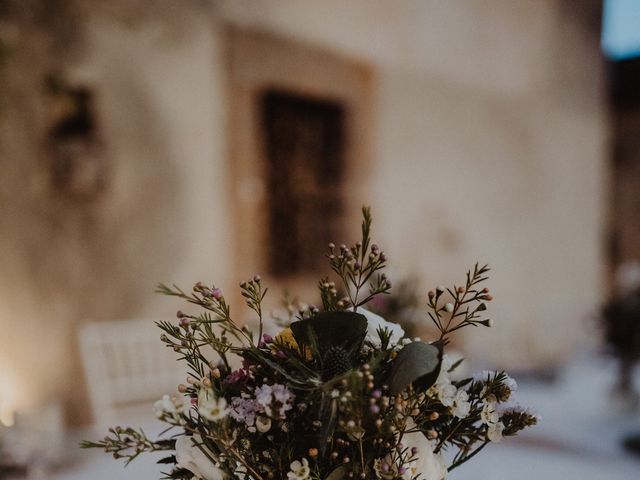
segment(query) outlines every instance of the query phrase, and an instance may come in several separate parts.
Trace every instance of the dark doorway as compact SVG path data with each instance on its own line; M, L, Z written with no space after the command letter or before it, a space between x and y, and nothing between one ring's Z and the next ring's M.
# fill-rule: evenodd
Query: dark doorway
M262 96L262 124L267 167L269 248L268 253L270 273L277 276L287 276L307 273L316 270L324 261L321 254L330 240L340 238L339 225L343 210L343 186L345 147L345 109L340 103L301 96L282 91L268 90Z

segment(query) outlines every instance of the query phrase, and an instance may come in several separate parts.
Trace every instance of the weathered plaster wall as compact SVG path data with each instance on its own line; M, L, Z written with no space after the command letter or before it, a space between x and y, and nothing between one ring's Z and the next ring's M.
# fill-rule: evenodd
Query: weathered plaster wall
M107 190L89 205L50 197L43 174L40 148L45 115L32 93L40 88L39 79L22 73L20 93L4 106L0 164L0 320L4 333L0 340L0 380L11 387L12 402L27 405L58 398L66 403L72 421L86 420L87 412L75 342L76 329L82 320L171 315L176 305L151 293L158 280L188 285L200 279L219 282L227 291L235 275L228 170L226 158L226 95L222 24L261 29L352 57L371 66L375 76L372 159L365 202L373 204L378 238L389 254L394 271L418 273L430 284L459 280L476 259L492 263L495 330L475 334L467 352L495 363L545 364L563 357L575 346L600 298L600 284L605 125L597 37L579 12L566 12L560 1L406 2L301 2L275 0L256 2L219 1L217 15L192 7L173 8L132 22L98 11L88 19L84 52L69 70L70 77L96 88L100 125L111 175ZM20 61L44 61L42 53Z
M305 41L372 63L376 76L372 180L366 202L374 205L378 236L391 255L393 267L399 272L413 271L432 284L464 280L464 273L476 260L490 263L494 269L491 282L496 298L492 308L497 327L487 332L473 331L468 353L495 364L551 364L583 344L601 295L606 125L598 34L598 2L585 2L575 9L557 0L454 2L406 1L399 5L386 2L301 2L273 0L252 8L244 1L221 1L222 15L235 24L266 29L295 40Z
M84 320L173 316L175 304L152 293L160 280L188 286L199 280L226 279L230 266L231 233L224 154L224 96L222 92L221 52L216 32L207 18L186 10L177 17L143 21L130 25L106 15L88 19L83 56L68 69L69 80L90 86L96 91L98 119L109 175L107 189L92 202L63 200L51 194L42 161L43 119L31 128L16 128L16 121L7 122L0 180L2 187L0 254L0 317L4 333L0 339L0 375L18 377L7 381L12 401L23 407L57 399L66 403L71 422L87 420L87 408L76 341L77 326ZM40 111L27 116L21 107L39 103L36 95L3 111L3 116L41 118ZM25 91L38 91L37 79Z

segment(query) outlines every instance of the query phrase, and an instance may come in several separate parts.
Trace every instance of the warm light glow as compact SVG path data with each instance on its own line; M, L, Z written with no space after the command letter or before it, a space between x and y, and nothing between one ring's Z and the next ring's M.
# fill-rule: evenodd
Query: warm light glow
M0 422L3 426L10 427L14 425L15 418L14 411L9 407L5 407L2 405L0 405Z
M0 372L0 425L10 427L14 425L15 419L15 385L4 372Z

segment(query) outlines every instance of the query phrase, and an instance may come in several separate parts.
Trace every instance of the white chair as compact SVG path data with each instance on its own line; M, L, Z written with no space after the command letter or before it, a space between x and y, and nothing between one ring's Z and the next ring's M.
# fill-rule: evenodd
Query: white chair
M163 344L159 338L161 331L150 318L127 320L91 322L81 326L79 333L80 349L95 423L99 427L112 426L123 421L123 416L130 417L132 412L142 413L150 419L154 417L150 410L154 402L164 394L177 394L177 385L185 381L186 369L183 362L177 362L178 354Z

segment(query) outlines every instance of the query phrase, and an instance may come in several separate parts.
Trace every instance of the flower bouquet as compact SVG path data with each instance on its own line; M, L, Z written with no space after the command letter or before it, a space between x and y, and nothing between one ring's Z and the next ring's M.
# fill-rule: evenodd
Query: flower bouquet
M371 215L368 208L363 208L362 239L352 246L330 244L327 256L336 281L324 277L318 284L322 306L308 306L290 317L290 325L274 338L263 333L263 300L267 291L258 276L240 284L242 295L259 320L257 333L233 321L227 300L219 288L198 283L189 294L176 287L159 286L158 292L180 298L200 308L200 313L177 312L177 323L159 322L161 340L189 365L190 375L178 388L180 395L165 396L153 406L157 417L170 426L161 439L151 439L140 429L113 427L102 441L82 443L83 448L99 448L129 462L144 452L168 451L160 463L169 465L166 479L336 480L358 478L440 480L487 446L536 423L537 417L525 410L507 405L517 384L503 372L486 372L473 378L455 380L452 374L460 362L452 364L445 353L450 334L465 327L490 326L492 322L482 316L492 295L482 285L489 268L475 265L462 285L427 292L425 316L436 326L440 336L430 342L405 338L402 328L365 309L369 301L390 291L391 282L382 271L387 260L384 252L370 240Z

